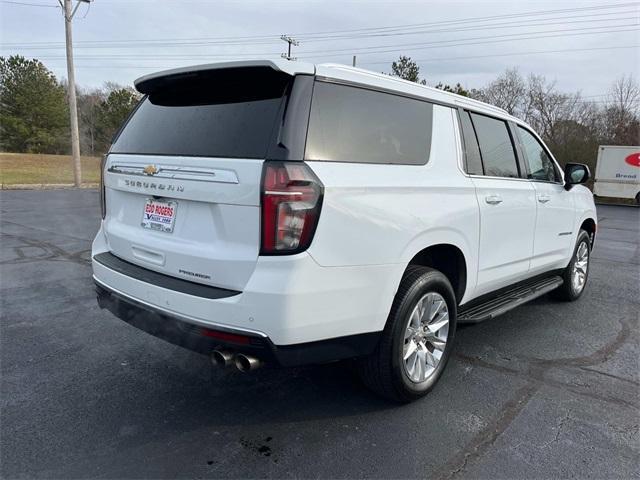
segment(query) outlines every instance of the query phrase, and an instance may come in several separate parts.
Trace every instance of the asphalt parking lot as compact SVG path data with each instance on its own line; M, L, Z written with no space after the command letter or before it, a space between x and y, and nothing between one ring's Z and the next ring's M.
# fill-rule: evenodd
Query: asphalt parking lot
M599 206L600 222L587 290L580 301L568 305L544 297L492 321L459 329L455 354L437 389L420 402L400 407L382 401L362 387L343 364L288 370L260 370L250 375L212 369L207 358L165 343L125 324L97 307L88 260L90 244L98 225L98 196L94 190L0 191L1 390L0 401L0 473L3 478L331 477L432 478L637 478L640 474L640 209L625 207Z

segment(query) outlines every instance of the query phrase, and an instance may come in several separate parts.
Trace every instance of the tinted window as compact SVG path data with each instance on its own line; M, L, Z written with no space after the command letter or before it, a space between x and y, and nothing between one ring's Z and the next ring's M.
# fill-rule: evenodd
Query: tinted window
M145 99L128 122L112 147L112 152L123 153L255 158L264 158L275 133L274 128L286 86L286 79L282 77L256 78L251 82L236 75L226 73L213 77L201 76L171 83L160 88Z
M515 153L506 122L479 114L471 113L471 116L479 144L485 175L489 176L508 177L519 177Z
M483 175L483 169L476 135L467 110L460 113L461 128L462 128L466 162L466 173L474 175Z
M533 135L522 127L518 127L520 137L522 146L529 169L529 176L533 179L555 182L560 181L555 165L553 161L539 142Z
M432 104L414 99L359 88L320 82L316 82L313 95L307 139L305 158L311 160L389 164L425 164L429 156L432 122Z

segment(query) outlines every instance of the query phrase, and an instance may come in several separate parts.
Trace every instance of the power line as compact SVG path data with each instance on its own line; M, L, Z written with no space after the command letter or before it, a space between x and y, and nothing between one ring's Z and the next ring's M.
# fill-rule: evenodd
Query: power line
M444 57L425 59L418 59L414 61L421 63L452 60L458 60L508 56L528 55L539 54L562 53L567 53L579 51L591 51L606 50L640 48L638 45L632 45L628 46L618 46L600 47L556 50L545 50L517 52L503 54L481 55L458 57ZM78 68L154 68L159 69L172 68L167 65L127 65L102 64L98 65L79 65ZM391 64L391 61L379 61L375 62L365 62L365 65L370 65ZM599 94L597 95L586 96L583 98L605 96L608 94Z
M581 48L573 48L557 50L541 50L521 52L491 54L487 55L471 55L456 57L443 57L419 59L415 59L414 61L421 63L450 61L455 60L464 60L482 58L503 57L523 55L533 55L540 54L590 51L623 49L640 48L640 45L622 45L620 46ZM197 60L208 55L163 55L149 56L145 58L140 58L140 56L132 55L94 56L81 56L75 57L84 60L93 60L116 59L141 61L163 59L161 58L188 60ZM382 61L364 62L364 65L382 65L392 62ZM53 60L63 59L63 56L50 56L46 57L39 57L40 59ZM226 58L233 58L235 55L223 56ZM276 57L278 53L274 53L270 56ZM156 68L164 68L164 66L160 66Z
M215 45L226 46L249 45L271 45L279 43L280 39L276 37L268 39L253 41L211 41L194 39L187 41L162 41L158 40L134 42L113 41L101 40L79 42L78 48L113 48L134 47L136 48L174 46L206 46ZM58 42L38 42L40 43L25 44L15 43L11 44L5 43L3 47L21 48L34 50L57 49L61 48L62 44Z
M161 58L173 59L224 58L234 58L245 57L254 58L257 56L263 57L267 56L276 57L281 57L281 52L266 52L261 53L245 53L213 54L128 54L80 55L76 55L75 58L84 59L116 59L149 60ZM37 59L60 59L65 57L62 55L46 55L42 56L38 55Z
M561 21L555 18L546 19L545 23L506 23L458 28L452 28L441 30L426 30L414 32L375 35L365 38L370 38L381 36L418 35L438 33L447 33L463 31L490 30L497 27L506 28L527 28L540 26L564 25L585 23L604 22L608 22L629 20L629 17L614 17L616 18ZM195 42L185 43L148 43L135 45L131 45L132 47L143 48L155 48L159 46L166 46L170 47L181 46L236 45L244 45L245 43L218 42L201 42L193 43ZM105 48L109 49L120 48L120 44L116 45L112 43L98 43L91 45L80 45L75 47L88 49ZM49 50L62 48L62 45L58 46L47 43L43 47L35 46L21 46L22 49L29 50ZM337 41L360 37L344 36L346 37L328 37L324 39L312 40L308 40L309 42L318 41ZM259 45L270 45L274 41L262 42L246 43L246 44ZM19 46L15 44L5 44L3 48ZM609 25L601 25L602 29ZM630 13L628 12L617 12L620 13ZM122 45L123 48L129 45Z
M529 51L500 54L479 55L452 57L442 57L426 59L416 59L413 61L420 63L437 62L458 60L473 59L496 57L515 56L537 54L562 53L568 52L587 51L622 49L640 48L638 45L632 45L630 46L618 46L604 47L582 48L572 49L550 50ZM391 64L391 61L378 61L376 62L364 62L365 65ZM602 95L593 95L597 97Z
M21 2L9 0L0 0L0 3L10 4L14 5L25 6L34 7L55 8L59 8L59 6L55 5L51 5L41 4L31 3Z
M618 28L634 26L638 26L638 22L631 24L625 24L603 27L586 27L575 29L567 29L499 35L494 35L482 37L471 37L458 39L434 41L430 42L388 45L384 45L346 49L320 50L301 52L301 58L317 58L317 56L303 54L318 53L322 54L339 53L386 53L393 52L403 49L416 50L434 48L442 48L454 46L476 45L480 44L497 43L511 41L569 36L635 31L635 29L619 30L607 30L599 32L567 33L565 32L577 32L585 30L592 30L606 28ZM452 42L468 42L466 43L458 43L447 45L443 45ZM376 50L381 48L391 48L391 50ZM545 35L549 33L560 33L557 35ZM503 40L493 40L491 39L503 38ZM519 36L523 36L520 38L514 38Z
M582 32L586 30L608 28L604 26L592 27L584 27L576 29L568 29L510 34L434 41L423 43L400 44L394 45L383 45L350 49L319 50L303 52L300 58L320 58L321 55L304 55L304 53L318 53L323 56L343 53L351 55L355 53L391 53L405 49L414 50L472 45L479 45L495 43L501 43L508 41L523 40L569 36L595 35L606 33L634 31L630 29L620 29L621 27L636 26L637 24L616 25L614 30L608 30L596 32ZM278 56L280 52L240 52L225 54L194 53L188 54L117 54L95 55L82 55L77 58L125 58L130 57L135 59L156 58L229 58L263 56ZM39 58L59 58L55 55L39 56ZM557 35L546 35L550 33L556 33L561 32Z
M550 18L546 19L541 23L527 23L527 21L522 21L497 23L475 26L468 26L456 28L448 28L436 30L423 30L407 32L399 32L358 36L354 36L328 37L322 39L308 40L304 42L334 41L338 40L387 37L393 37L411 35L420 35L438 33L463 32L465 31L488 30L499 28L503 29L518 28L528 28L540 26L563 25L585 23L605 22L631 20L631 18L626 16L611 18L604 18L580 20L572 20L566 21L567 18L580 18L579 17L572 17ZM615 12L618 14L635 13L633 12ZM583 17L590 17L593 15L587 15Z
M531 16L552 15L559 13L569 13L579 11L610 9L622 8L640 5L638 2L554 10L547 10L514 14L500 15L434 22L381 27L372 27L368 28L305 33L301 33L294 35L310 42L323 40L341 39L341 37L325 37L330 34L351 33L357 35L369 32L383 32L413 28L422 28L430 26L471 23L492 21L507 18L514 18ZM110 40L100 40L76 42L80 45L97 44L97 45L125 43L135 43L138 47L143 43L159 42L163 45L172 44L178 44L182 42L199 42L236 44L240 42L245 43L274 43L279 41L279 35L268 35L240 36L232 37L198 37L168 40L164 39ZM544 20L567 19L604 15L613 15L632 12L592 13L588 15L539 19L523 20L527 22ZM51 48L51 42L32 42L30 43L5 43L5 46L28 46L45 45ZM412 34L415 32L396 32L397 35L408 33ZM311 38L322 34L321 38ZM9 2L12 0L0 0L4 2ZM499 26L499 23L492 26Z
M228 41L233 42L247 40L269 40L275 42L280 42L279 36L275 35L260 35L258 36L224 37L197 37L170 39L165 38L159 39L137 39L115 40L107 40L103 39L97 40L88 40L76 42L79 44L101 44L105 43L116 44L122 43L129 44L133 43L137 45L142 43L153 42L162 42L160 43L173 42L211 40L211 41L218 40L225 42ZM19 43L7 43L4 45L17 46L27 46L50 45L57 42L44 41L39 42Z
M502 18L513 18L561 13L571 13L577 11L609 9L621 8L640 5L640 2L625 3L608 5L603 5L588 7L578 7L565 9L547 10L528 12L523 12L515 14L508 14L480 17L474 17L466 19L440 21L436 22L411 24L383 27L375 27L351 30L328 31L311 33L296 33L295 35L302 38L308 35L316 35L335 33L350 32L372 30L394 29L403 28L415 28L427 26L440 25L456 23L463 23L474 22L480 20L488 20Z

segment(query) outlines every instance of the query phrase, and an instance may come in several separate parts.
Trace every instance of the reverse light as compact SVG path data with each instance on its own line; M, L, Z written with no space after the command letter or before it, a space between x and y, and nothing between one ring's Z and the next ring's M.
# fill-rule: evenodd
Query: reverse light
M284 162L266 161L263 168L261 205L262 211L262 232L261 255L273 255L298 253L307 249L312 241L318 221L323 197L323 185L310 168L304 162Z

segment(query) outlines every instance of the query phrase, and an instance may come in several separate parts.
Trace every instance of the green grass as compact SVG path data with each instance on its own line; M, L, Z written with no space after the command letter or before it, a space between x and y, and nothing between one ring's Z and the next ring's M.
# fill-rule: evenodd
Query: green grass
M74 184L73 169L71 156L65 155L27 154L17 153L0 153L0 184L4 185L29 184ZM99 182L100 157L81 157L82 169L82 184Z

